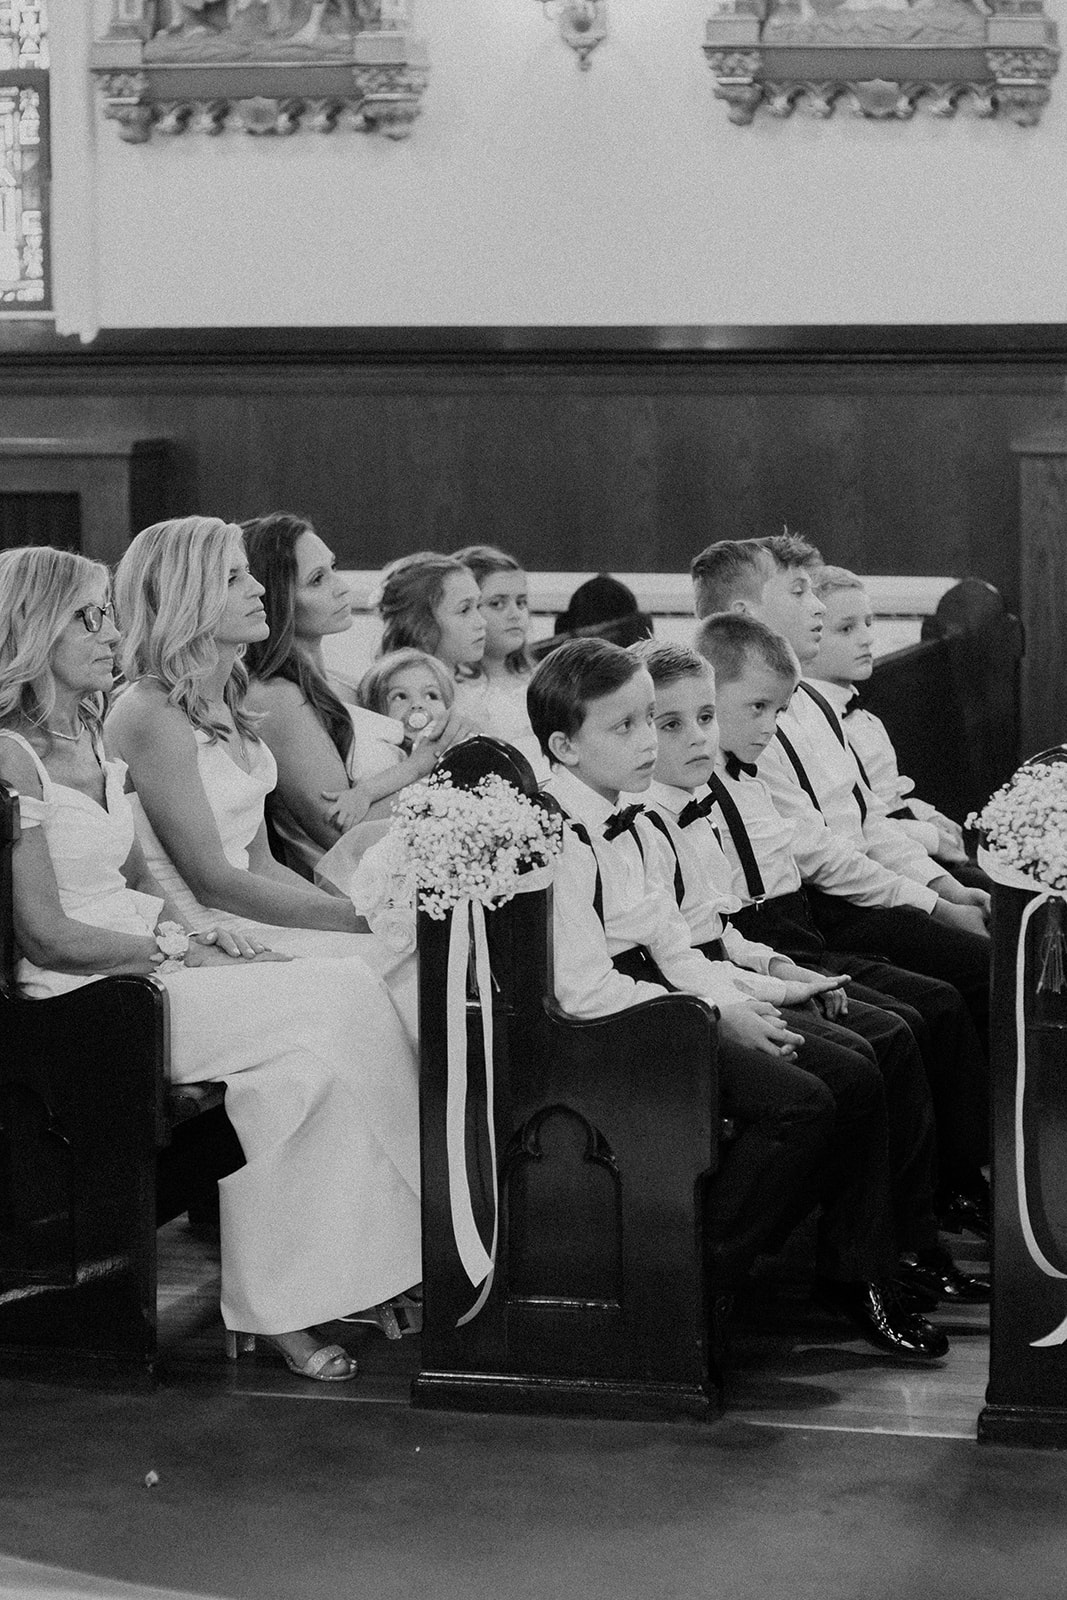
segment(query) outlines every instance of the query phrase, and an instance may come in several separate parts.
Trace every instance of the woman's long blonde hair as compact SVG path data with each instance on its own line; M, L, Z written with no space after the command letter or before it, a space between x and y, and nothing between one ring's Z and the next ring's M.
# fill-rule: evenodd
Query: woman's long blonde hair
M212 742L229 734L226 724L212 718L201 685L218 665L218 651L214 636L225 610L230 569L235 554L244 555L241 528L216 518L192 516L154 524L136 535L115 571L115 592L118 620L123 636L119 657L121 672L127 683L152 676L165 686L169 703L178 707L196 728L207 732ZM242 708L249 677L239 655L224 690L224 700L240 735L256 739L254 719Z
M90 603L95 588L109 577L106 567L77 554L47 546L19 547L0 552L0 722L24 720L42 729L52 742L46 726L55 704L56 692L50 661L55 645L80 605ZM104 708L104 696L95 693L84 696L79 705L84 722L98 732Z

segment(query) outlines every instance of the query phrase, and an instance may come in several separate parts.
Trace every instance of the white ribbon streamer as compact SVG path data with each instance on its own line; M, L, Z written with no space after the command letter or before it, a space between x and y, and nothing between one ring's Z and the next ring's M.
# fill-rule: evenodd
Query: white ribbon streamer
M1016 955L1016 984L1015 1009L1017 1058L1014 1129L1017 1202L1022 1235L1031 1259L1043 1274L1061 1280L1067 1280L1067 1273L1058 1269L1047 1259L1038 1242L1031 1223L1026 1188L1026 1146L1024 1122L1026 1079L1026 1023L1025 1010L1026 934L1031 919L1039 909L1055 899L1067 899L1067 895L1055 889L1044 888L1034 896L1035 881L998 861L989 851L979 851L979 864L995 881L1025 890L1033 895L1023 912ZM1033 1348L1051 1348L1067 1343L1067 1315L1048 1335L1030 1342Z
M460 1326L480 1311L491 1286L497 1243L497 1209L491 981L483 906L464 899L452 911L447 970L446 999L447 1062L446 1112L446 1143L452 1225L458 1256L471 1284L482 1289L474 1307L456 1324ZM485 1061L487 1114L493 1201L493 1249L487 1253L474 1217L467 1160L466 1113L468 1082L467 1021L467 976L472 926Z
M495 1117L495 1087L493 1045L492 980L483 905L466 899L453 908L450 932L446 987L447 1086L446 1091L446 1145L452 1225L458 1256L471 1284L480 1290L473 1306L456 1322L457 1328L472 1320L484 1308L493 1284L499 1236L499 1203ZM466 1111L468 1084L467 1037L467 976L472 928L481 1019L486 1083L486 1110L492 1202L492 1242L488 1253L474 1217L467 1160ZM522 875L516 894L544 889L552 881L552 864Z

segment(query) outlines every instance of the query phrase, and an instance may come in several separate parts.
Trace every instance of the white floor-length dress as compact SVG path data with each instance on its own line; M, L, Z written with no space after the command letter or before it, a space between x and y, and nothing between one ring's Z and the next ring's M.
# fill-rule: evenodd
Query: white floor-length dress
M171 1076L174 1081L225 1081L226 1107L244 1151L247 1164L220 1183L222 1227L222 1310L227 1327L270 1334L307 1327L380 1302L420 1281L418 1101L416 1063L385 984L351 952L341 958L185 969L165 976L171 1016ZM5 732L29 752L40 775L43 798L20 797L22 828L43 827L65 914L83 923L143 935L155 926L161 902L127 888L121 871L134 839L134 819L121 762L105 762L107 810L80 791L53 782L27 740ZM43 970L24 960L18 973L26 995L43 998L67 991L93 978Z

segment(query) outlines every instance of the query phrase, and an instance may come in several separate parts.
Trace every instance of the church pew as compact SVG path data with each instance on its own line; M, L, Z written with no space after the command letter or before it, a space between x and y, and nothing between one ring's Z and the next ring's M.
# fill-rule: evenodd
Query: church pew
M721 1376L709 1344L701 1222L704 1188L716 1165L719 1126L713 1014L693 996L669 995L603 1020L577 1022L561 1013L551 990L550 889L522 894L486 916L493 983L496 1172L489 1157L481 1015L476 999L467 1001L466 1169L477 1223L486 1247L491 1241L494 1179L499 1193L499 1237L495 1273L484 1309L458 1327L478 1295L460 1264L453 1229L454 1190L447 1155L448 1083L445 996L451 922L419 917L421 1088L425 1320L413 1401L418 1406L476 1410L585 1412L605 1415L717 1414ZM476 738L447 753L441 765L463 787L494 769L533 794L534 776L521 755L492 740Z
M12 853L19 831L17 796L0 783L0 1369L39 1371L51 1380L121 1381L137 1388L151 1384L156 1370L156 1227L191 1208L211 1214L219 1177L241 1165L244 1157L225 1112L221 1085L171 1087L167 1081L168 1011L166 991L157 978L115 975L46 1001L22 998L14 978L17 958L12 915Z
M1018 762L1020 661L1023 648L1021 626L993 587L977 579L965 579L945 592L932 616L925 618L920 642L876 660L871 680L863 691L863 703L884 721L896 747L900 771L914 779L916 795L960 823L1012 774Z

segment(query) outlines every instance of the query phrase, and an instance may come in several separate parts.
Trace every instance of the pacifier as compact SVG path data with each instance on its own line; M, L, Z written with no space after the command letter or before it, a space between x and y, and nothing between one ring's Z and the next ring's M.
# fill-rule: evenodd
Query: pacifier
M406 722L407 729L412 732L421 732L428 726L431 720L430 715L422 709L415 709L409 715Z

